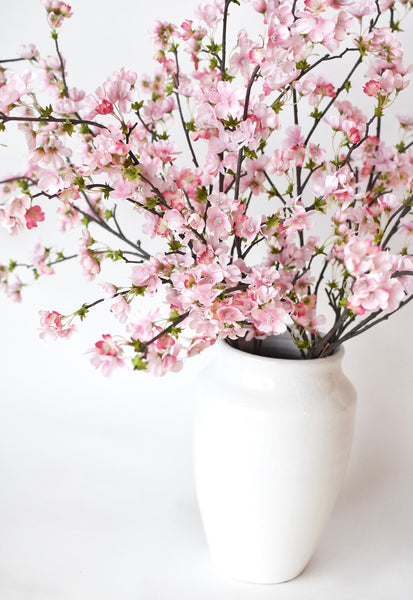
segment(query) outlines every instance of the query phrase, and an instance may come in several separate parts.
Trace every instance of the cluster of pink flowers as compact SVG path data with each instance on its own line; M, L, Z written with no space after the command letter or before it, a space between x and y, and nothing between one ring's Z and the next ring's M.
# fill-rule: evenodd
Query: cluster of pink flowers
M78 245L68 256L37 245L33 260L36 276L53 274L56 263L76 257L87 280L102 276L107 261L122 261L129 269L129 277L120 284L104 283L105 296L64 317L56 311L41 313L41 336L66 337L73 331L73 320L104 300L119 323L125 326L123 335L104 334L92 351L92 364L108 374L131 359L134 368L160 374L181 369L184 358L199 353L221 338L259 337L289 332L306 359L330 355L340 344L372 327L410 301L413 294L413 114L399 117L400 135L390 143L381 140L382 117L410 82L397 30L411 4L392 0L246 0L242 3L261 24L261 31L253 39L247 30L231 31L231 13L238 9L236 0L204 0L193 18L178 26L160 21L154 27L157 66L152 75L140 77L126 67L113 73L91 94L70 86L58 45L58 30L72 8L58 0L43 0L59 56L42 59L33 44L21 49L26 69L0 69L0 123L4 129L15 120L26 136L28 165L25 172L0 181L0 225L12 234L37 227L45 218L41 202L55 200L59 231L80 228ZM13 297L20 299L22 283L16 271L28 266L15 262L0 267L0 285ZM133 220L144 236L157 239L157 251L148 251L142 242L127 236ZM49 93L49 104L41 107L36 99L36 73ZM140 296L151 296L158 308L144 313L139 308ZM332 315L319 314L318 298L325 293ZM182 143L178 144L172 122L182 127ZM101 229L114 243L97 241Z

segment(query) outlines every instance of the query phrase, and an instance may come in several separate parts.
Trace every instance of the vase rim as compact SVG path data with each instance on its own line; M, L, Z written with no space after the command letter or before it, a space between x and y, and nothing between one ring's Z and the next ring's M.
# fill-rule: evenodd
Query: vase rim
M269 363L273 364L277 363L285 365L294 365L294 368L311 368L312 364L314 368L316 362L318 369L322 364L326 366L341 362L345 353L343 345L340 345L336 351L333 354L326 357L319 357L310 359L286 357L274 357L258 355L235 347L229 344L226 340L221 338L217 340L219 344L220 349L229 355L234 354L232 355L238 354L239 358L244 358L248 357L250 361L253 360L262 364Z

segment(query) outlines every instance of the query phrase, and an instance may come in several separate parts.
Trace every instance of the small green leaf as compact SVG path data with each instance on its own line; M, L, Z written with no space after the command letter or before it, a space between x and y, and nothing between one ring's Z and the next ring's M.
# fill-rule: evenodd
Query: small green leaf
M254 150L250 150L248 147L244 147L243 150L245 156L250 159L257 159L257 155L255 151Z
M196 197L197 200L201 202L206 202L208 196L208 192L206 188L204 187L200 187L202 188L197 188L195 193Z
M271 107L277 115L281 111L284 105L284 104L279 98L272 103Z
M310 66L306 59L303 60L296 63L296 68L300 70L305 70L309 68Z
M223 125L227 128L233 128L237 127L240 123L241 121L238 119L231 116L233 115L230 115L229 114L228 119L222 119L222 121Z
M132 360L132 365L133 363L134 370L145 370L147 367L147 361L146 361L138 355L136 355Z
M8 268L9 272L11 272L17 267L17 263L16 261L11 259L9 262Z
M82 321L85 319L86 315L89 311L87 304L83 304L81 308L77 311L75 313L76 316L79 316L81 321Z
M145 207L150 210L154 210L157 207L158 203L157 199L155 198L146 198Z
M135 102L131 104L132 111L133 110L137 112L143 107L144 103L145 102L141 101L139 102Z
M196 130L195 123L194 125L194 120L190 120L192 121L185 122L185 126L187 130L188 131L195 132Z
M317 165L311 157L304 166L304 168L311 170Z
M173 322L177 320L180 316L180 314L177 309L173 309L171 312L169 319L169 321Z
M40 110L40 115L42 118L46 118L50 117L53 111L52 105L50 105Z
M131 288L129 293L130 293L136 296L140 296L138 295L144 296L146 289L147 286L137 286L133 285Z
M125 169L123 174L125 178L129 181L136 181L139 177L139 175L141 171L142 170L133 165L131 165Z
M309 115L315 119L319 119L322 115L323 113L316 108Z
M80 190L84 189L86 184L84 179L81 175L77 175L74 179L73 181L73 185L78 186L79 190Z
M396 145L396 150L397 148L398 152L403 153L405 152L405 145L403 141L400 142L400 143Z
M235 76L228 75L230 74L226 71L224 71L221 77L223 81L229 81L229 82L233 81L234 77Z

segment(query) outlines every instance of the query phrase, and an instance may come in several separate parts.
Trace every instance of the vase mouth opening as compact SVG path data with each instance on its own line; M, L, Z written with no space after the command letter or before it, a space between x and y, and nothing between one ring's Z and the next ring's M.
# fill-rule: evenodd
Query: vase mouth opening
M289 332L282 333L284 334L266 336L262 338L254 338L248 341L244 338L238 338L232 341L228 338L223 339L224 344L231 349L251 355L257 358L264 358L277 359L307 363L316 360L327 360L342 356L344 350L340 345L333 353L326 356L311 358L304 356L294 342Z

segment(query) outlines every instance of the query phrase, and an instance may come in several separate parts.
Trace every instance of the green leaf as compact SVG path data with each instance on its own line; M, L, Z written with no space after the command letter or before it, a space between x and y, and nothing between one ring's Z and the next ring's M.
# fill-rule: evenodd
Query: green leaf
M347 80L344 85L344 89L345 89L348 94L350 90L352 86L352 85L350 80Z
M11 272L17 267L17 263L16 261L11 259L9 262L8 268L9 272Z
M131 104L132 111L133 110L137 112L143 107L144 103L145 102L141 101L139 102L135 102Z
M310 64L305 59L296 63L296 68L300 70L305 70L309 68L310 66Z
M105 220L107 220L107 221L113 217L113 214L112 210L107 209L104 214Z
M131 344L137 353L142 352L144 351L145 347L146 344L138 339L132 338L131 340Z
M278 225L280 222L281 221L280 218L275 215L271 215L267 220L266 225L270 230L270 228L278 226Z
M326 201L320 198L315 198L314 203L314 209L317 211L324 213L327 205Z
M129 293L130 293L136 296L140 296L138 295L144 296L146 289L147 286L138 286L132 285L132 286Z
M205 202L207 201L208 193L207 189L204 187L200 187L202 188L197 188L195 194L197 200L201 202Z
M234 76L229 75L229 73L225 70L222 74L221 79L224 81L228 81L230 82L234 80Z
M396 145L396 150L397 148L398 152L403 153L405 152L405 145L403 141L400 142L400 143Z
M177 320L180 316L180 314L178 310L176 309L172 309L169 319L169 321L173 322Z
M173 252L177 251L183 247L183 245L177 240L172 240L168 242L169 249L170 248Z
M309 115L315 119L319 119L322 115L323 113L316 108Z
M304 166L304 168L311 170L317 165L311 157Z
M85 319L86 315L89 311L87 304L83 304L81 308L77 311L75 313L76 316L79 316L81 321L82 321Z
M123 259L123 254L121 250L108 250L106 253L107 257L111 259L114 262Z
M73 185L78 186L79 190L80 190L84 189L86 184L84 179L81 175L77 175L74 179L73 181Z
M272 103L271 107L277 115L281 111L284 105L284 104L279 98Z
M358 45L361 56L367 56L368 54L367 49L365 45L360 38Z
M71 137L74 131L74 126L72 122L68 119L66 119L66 120L62 125L62 129Z
M4 123L0 123L0 131L5 131L6 128L5 127Z
M221 51L222 47L221 45L216 43L213 39L211 39L209 44L206 47L206 48L209 52L217 54Z
M238 119L231 116L233 115L230 115L229 114L228 119L222 119L222 121L223 125L227 128L233 128L237 127L240 123L241 121Z
M257 155L255 151L254 150L250 150L248 147L244 147L243 150L245 156L250 159L257 159Z
M192 121L185 122L185 127L187 130L188 131L195 132L196 130L195 123L194 125L194 120L190 120Z
M173 337L177 338L182 331L182 328L178 327L173 327L168 331L168 335L170 335Z
M146 361L138 355L136 355L132 360L132 364L134 368L134 370L145 370L147 367L147 361Z
M158 203L157 198L146 198L145 207L150 210L152 210L156 208Z
M123 176L129 181L136 181L139 177L140 172L141 174L141 169L135 166L136 165L132 165L124 169Z
M87 135L91 133L91 132L87 124L82 123L80 126L79 130L82 135Z
M53 111L52 105L50 105L40 110L40 115L42 118L46 118L50 117Z

